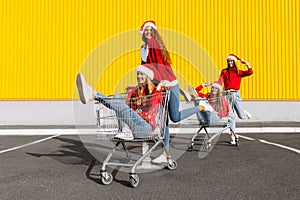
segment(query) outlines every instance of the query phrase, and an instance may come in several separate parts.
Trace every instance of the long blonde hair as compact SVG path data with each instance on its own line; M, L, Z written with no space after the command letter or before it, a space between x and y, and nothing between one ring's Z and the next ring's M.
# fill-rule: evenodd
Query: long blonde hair
M169 52L168 51L160 35L156 29L152 28L152 30L151 37L155 39L158 44L159 47L161 51L163 61L166 63L167 63L171 64L172 62L170 58ZM142 39L145 43L145 47L147 46L148 40L143 33Z
M147 80L145 84L139 84L136 86L136 90L137 94L136 92L137 95L135 96L140 97L145 95L149 95L152 94L153 90L156 88L154 84L151 79L147 76Z
M211 91L208 98L208 102L212 105L213 105L214 110L218 112L222 110L223 110L223 104L221 98L222 98L222 94L220 89L218 88L217 87L218 91L216 95L212 94L212 93Z
M149 95L151 95L153 91L156 87L150 78L147 75L147 80L145 84L139 84L136 86L136 90L134 95L136 99L136 104L140 104L144 106L148 106L148 102L149 103L147 100L149 99Z

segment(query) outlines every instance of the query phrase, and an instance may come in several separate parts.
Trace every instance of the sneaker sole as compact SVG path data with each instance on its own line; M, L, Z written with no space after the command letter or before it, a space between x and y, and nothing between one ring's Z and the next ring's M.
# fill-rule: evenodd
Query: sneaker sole
M151 161L151 163L156 164L167 164L168 162L169 161L164 161L158 162L160 161L155 161L155 159Z
M190 85L188 85L188 91L191 96L198 97L198 93L196 93L194 87Z
M180 88L180 92L181 94L184 98L186 102L190 102L192 98L191 98L190 94L189 94L184 91L182 91L184 90ZM188 97L188 95L189 95L189 96Z
M84 104L86 104L86 102L83 91L83 86L81 76L82 75L78 74L76 79L76 83L78 90L80 98L80 101Z

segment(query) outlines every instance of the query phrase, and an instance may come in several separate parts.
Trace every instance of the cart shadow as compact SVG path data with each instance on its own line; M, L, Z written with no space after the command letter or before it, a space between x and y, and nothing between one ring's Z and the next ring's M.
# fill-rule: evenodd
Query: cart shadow
M100 166L102 163L96 159L94 157L85 147L85 145L92 146L100 146L96 144L84 144L79 140L62 137L57 137L53 139L63 142L59 147L61 149L48 153L38 153L26 152L26 154L35 157L39 158L44 157L50 157L55 160L59 161L61 163L69 165L82 165L89 166L85 173L86 177L91 180L98 184L102 184L101 179L100 173L100 169L97 169L99 173L92 172L94 168L98 165ZM130 183L128 181L117 179L116 177L119 171L119 168L114 168L111 174L114 176L114 181L121 184L126 186L130 186Z
M61 149L52 152L50 153L38 153L26 152L26 154L36 157L40 158L41 157L50 157L64 164L75 165L88 165L91 161L94 158L84 146L82 142L75 139L64 138L62 137L56 137L58 138L53 138L60 141L64 143L59 147Z

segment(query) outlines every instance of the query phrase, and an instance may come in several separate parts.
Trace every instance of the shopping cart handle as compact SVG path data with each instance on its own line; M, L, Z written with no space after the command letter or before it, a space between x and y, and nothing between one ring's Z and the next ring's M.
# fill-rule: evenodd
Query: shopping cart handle
M207 99L203 97L198 97L192 100L193 101L197 102L200 101L207 101Z

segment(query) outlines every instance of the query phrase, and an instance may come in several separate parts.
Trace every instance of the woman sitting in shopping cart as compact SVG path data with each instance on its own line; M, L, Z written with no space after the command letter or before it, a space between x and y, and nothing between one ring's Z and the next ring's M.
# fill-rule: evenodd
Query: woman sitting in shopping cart
M221 118L229 116L230 108L228 101L223 95L222 97L222 86L216 82L215 82L211 84L203 83L195 89L191 86L189 86L189 92L195 104L200 106L204 106L208 111L202 111L197 113L197 117L201 125L208 125L213 124L218 122ZM211 91L207 93L202 93L201 90L205 87L209 87L207 86L211 86ZM211 109L207 109L209 106L209 104L212 108Z
M114 95L112 99L105 95L95 91L91 86L87 84L82 74L78 74L76 79L76 83L78 90L81 102L85 104L91 99L100 99L100 102L107 107L115 111L116 114L119 121L120 129L121 133L116 135L115 138L130 140L134 138L144 138L149 137L150 133L156 128L156 124L155 117L158 111L158 107L162 100L162 89L164 86L164 82L160 83L156 86L154 82L154 73L157 77L159 74L153 70L157 70L150 64L144 64L137 67L137 80L138 84L134 87L130 89L128 93L128 97L125 102L122 95Z

